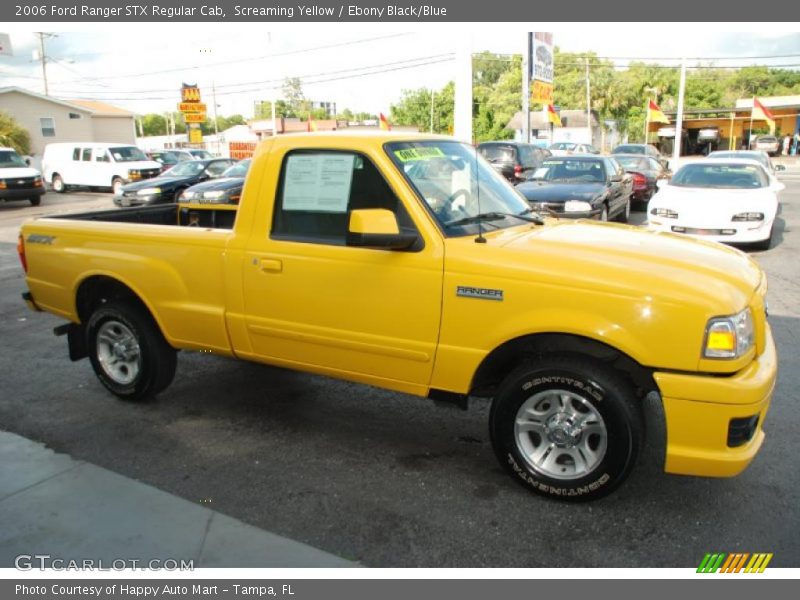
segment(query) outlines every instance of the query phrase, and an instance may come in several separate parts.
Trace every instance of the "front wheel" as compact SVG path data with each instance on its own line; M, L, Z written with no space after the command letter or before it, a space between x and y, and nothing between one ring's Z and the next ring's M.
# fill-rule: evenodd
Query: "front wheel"
M118 177L114 177L112 181L112 189L114 196L118 196L122 194L122 188L124 184L122 179Z
M523 365L510 373L500 387L492 405L490 416L490 431L493 448L500 463L516 480L529 489L548 497L571 501L585 501L597 499L611 492L625 480L634 465L643 437L643 419L631 387L618 373L591 358L574 355L555 355Z
M177 361L176 352L166 341L154 320L143 308L128 302L111 302L101 306L91 316L86 325L87 345L92 366L101 383L114 394L125 400L137 401L146 399L165 389L171 382L175 373Z

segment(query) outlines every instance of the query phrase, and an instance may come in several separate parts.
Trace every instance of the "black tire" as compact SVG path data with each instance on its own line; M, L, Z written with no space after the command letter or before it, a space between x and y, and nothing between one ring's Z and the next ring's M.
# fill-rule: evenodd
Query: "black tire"
M39 206L41 203L41 197L39 196L36 196L29 198L29 201L32 206Z
M59 193L64 193L67 191L67 187L62 178L59 174L53 174L51 183L51 187L54 192Z
M129 302L119 301L101 305L90 317L86 326L87 346L91 363L96 375L107 389L124 400L139 401L152 397L167 387L174 378L177 362L176 352L167 342L150 314L141 307ZM109 348L110 343L116 340L114 347ZM123 363L118 368L114 365L119 363Z
M619 215L617 215L616 220L621 223L626 223L629 221L631 210L632 201L630 197L627 197L625 205Z
M548 356L534 362L525 363L510 373L501 385L493 401L490 416L490 434L495 453L502 466L523 486L547 497L568 501L586 501L598 499L610 493L624 481L634 466L644 436L644 423L642 413L630 384L617 372L590 357L563 354Z
M608 220L608 209L607 205L603 204L601 208L601 212L598 218L602 222L607 222Z

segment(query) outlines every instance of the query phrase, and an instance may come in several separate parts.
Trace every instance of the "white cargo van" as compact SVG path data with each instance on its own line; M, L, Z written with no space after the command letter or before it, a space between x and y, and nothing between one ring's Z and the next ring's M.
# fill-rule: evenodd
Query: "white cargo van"
M119 143L75 142L48 144L44 149L42 161L42 174L54 191L61 193L71 186L78 186L111 188L116 195L124 184L157 176L160 172L161 165L147 158L143 151L135 146Z

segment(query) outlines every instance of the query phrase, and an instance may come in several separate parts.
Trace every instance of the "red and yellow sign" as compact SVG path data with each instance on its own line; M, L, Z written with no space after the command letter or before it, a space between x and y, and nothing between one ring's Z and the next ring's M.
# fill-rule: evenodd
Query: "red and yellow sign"
M544 82L539 80L535 80L531 82L531 103L553 104L554 101L553 96L553 84Z
M192 113L201 112L206 113L207 108L205 103L197 102L182 102L178 104L178 110L183 113Z
M195 84L183 84L181 90L181 96L182 102L192 103L196 103L200 102L200 92L199 87Z
M204 123L206 119L206 113L184 113L183 115L185 123Z
M192 128L188 130L189 136L189 142L194 144L198 144L202 143L203 139L203 135L201 129L197 128Z

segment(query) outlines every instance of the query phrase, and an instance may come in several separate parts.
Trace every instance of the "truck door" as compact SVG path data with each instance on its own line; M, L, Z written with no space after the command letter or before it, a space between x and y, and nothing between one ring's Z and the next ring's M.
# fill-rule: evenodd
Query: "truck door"
M245 257L243 281L248 336L255 354L271 361L345 375L358 381L381 381L384 386L416 392L430 381L439 330L443 274L443 257L440 250L425 246L421 238L416 246L403 251L347 246L346 237L350 209L381 208L393 211L404 232L417 230L403 204L372 161L360 153L325 150L297 150L284 155L275 201L273 223L254 224Z

